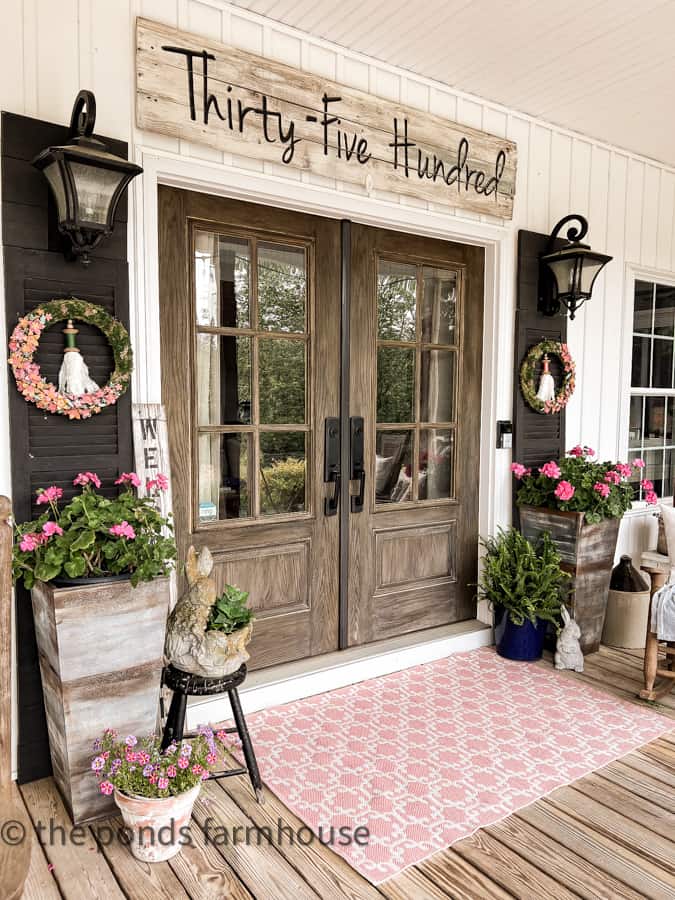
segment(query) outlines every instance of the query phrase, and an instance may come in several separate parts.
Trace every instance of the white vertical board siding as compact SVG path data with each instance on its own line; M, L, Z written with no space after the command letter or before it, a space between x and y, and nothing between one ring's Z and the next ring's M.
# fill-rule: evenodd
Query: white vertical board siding
M454 90L443 84L418 77L216 0L122 0L114 4L101 0L6 0L3 9L3 51L0 55L0 106L5 110L67 123L75 93L84 86L96 92L99 117L96 129L130 141L133 147L201 162L229 166L314 185L312 176L135 129L134 122L134 18L141 15L261 54L387 98L514 139L518 145L518 178L513 221L503 224L509 250L501 264L508 273L492 326L498 329L499 347L513 347L517 234L519 228L548 232L558 219L573 210L589 217L592 245L615 257L599 280L594 297L569 326L569 340L578 368L577 392L569 404L567 419L568 445L582 440L610 458L624 453L619 436L627 412L625 306L631 301L626 291L626 267L628 263L668 274L675 272L675 170ZM498 418L510 418L512 402L512 373L510 369L490 389ZM139 363L135 388L137 401L156 401L146 383L143 348L137 348ZM428 208L461 225L461 220L495 225L495 219L451 211L435 203ZM492 478L497 484L509 481L508 453L492 451ZM134 275L132 258L132 297L138 321L143 318L144 280ZM0 434L0 491L8 492L7 433ZM143 227L142 192L134 187L130 233ZM320 179L320 183L344 194L364 194L352 185ZM496 521L509 521L508 491L500 493ZM377 199L399 205L421 205L390 194L376 194ZM338 40L344 11L336 5L334 38ZM0 383L0 405L6 421L6 393ZM362 16L362 7L355 6L350 15ZM639 516L625 522L630 532Z

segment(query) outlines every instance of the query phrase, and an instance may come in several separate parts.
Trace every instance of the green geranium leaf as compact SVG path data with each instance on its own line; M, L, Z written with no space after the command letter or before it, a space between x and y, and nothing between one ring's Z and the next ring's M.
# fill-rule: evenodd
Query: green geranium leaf
M91 530L85 530L75 539L71 545L71 550L82 550L87 549L93 545L96 538L95 532Z

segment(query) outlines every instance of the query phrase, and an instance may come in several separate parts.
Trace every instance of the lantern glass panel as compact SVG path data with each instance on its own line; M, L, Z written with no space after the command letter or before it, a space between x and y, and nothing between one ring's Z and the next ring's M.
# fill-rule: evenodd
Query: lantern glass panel
M73 161L69 165L76 188L77 200L77 216L80 221L95 223L105 227L108 220L108 215L115 192L122 181L127 177L125 173L106 168L101 168Z
M604 261L582 258L582 265L580 285L580 289L583 294L590 294L592 290L595 279L604 265Z
M572 258L565 258L547 263L556 281L558 295L566 295L573 291L575 287L574 281L575 269L575 260Z
M68 209L62 175L59 163L55 160L48 165L44 170L44 174L47 179L52 191L57 207L58 220L61 222L68 218Z

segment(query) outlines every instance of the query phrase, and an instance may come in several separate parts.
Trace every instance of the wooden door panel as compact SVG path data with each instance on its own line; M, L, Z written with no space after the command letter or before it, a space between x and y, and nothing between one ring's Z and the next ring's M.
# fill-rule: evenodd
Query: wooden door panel
M179 557L184 560L188 545L209 546L214 556L214 574L219 592L228 582L248 591L257 617L251 647L251 668L259 668L337 649L339 517L325 517L322 503L329 487L323 484L323 429L325 417L339 414L340 243L338 223L302 214L167 188L160 188L160 301L163 401L167 410L174 491L174 510ZM304 253L305 325L288 326L283 317L298 314L286 304L271 312L262 301L262 281L269 278L277 257ZM219 312L214 320L198 306L191 259L207 239L216 246L220 266L231 246L240 247L239 270L230 258L231 280L220 279L213 294ZM262 455L266 445L282 446L290 434L305 448L305 500L288 509L278 507L273 498L284 477L275 468L289 450ZM290 370L270 382L267 359L282 358L279 350L294 347L294 360L304 359L303 414L284 423L276 414L294 390ZM216 365L197 371L198 353L205 354L198 342L204 335ZM291 274L284 275L277 293L284 303ZM245 277L247 287L237 296L236 277ZM299 464L303 456L298 453L285 461ZM204 500L204 483L213 502ZM240 359L240 346L249 348Z
M483 297L483 253L482 249L352 225L350 414L364 417L366 484L364 512L350 515L349 644L360 644L474 617L476 590L469 585L476 580L478 543L478 459L479 455ZM394 301L378 311L378 271L383 279L380 291L393 290ZM442 298L433 285L453 283L453 295L441 316ZM378 365L398 375L378 384ZM395 367L388 360L398 354Z

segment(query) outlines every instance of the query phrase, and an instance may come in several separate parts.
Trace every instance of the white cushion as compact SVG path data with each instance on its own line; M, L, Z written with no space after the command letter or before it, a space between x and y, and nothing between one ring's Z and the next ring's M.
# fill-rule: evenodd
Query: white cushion
M666 540L671 566L675 566L675 508L664 504L659 507L664 525Z

